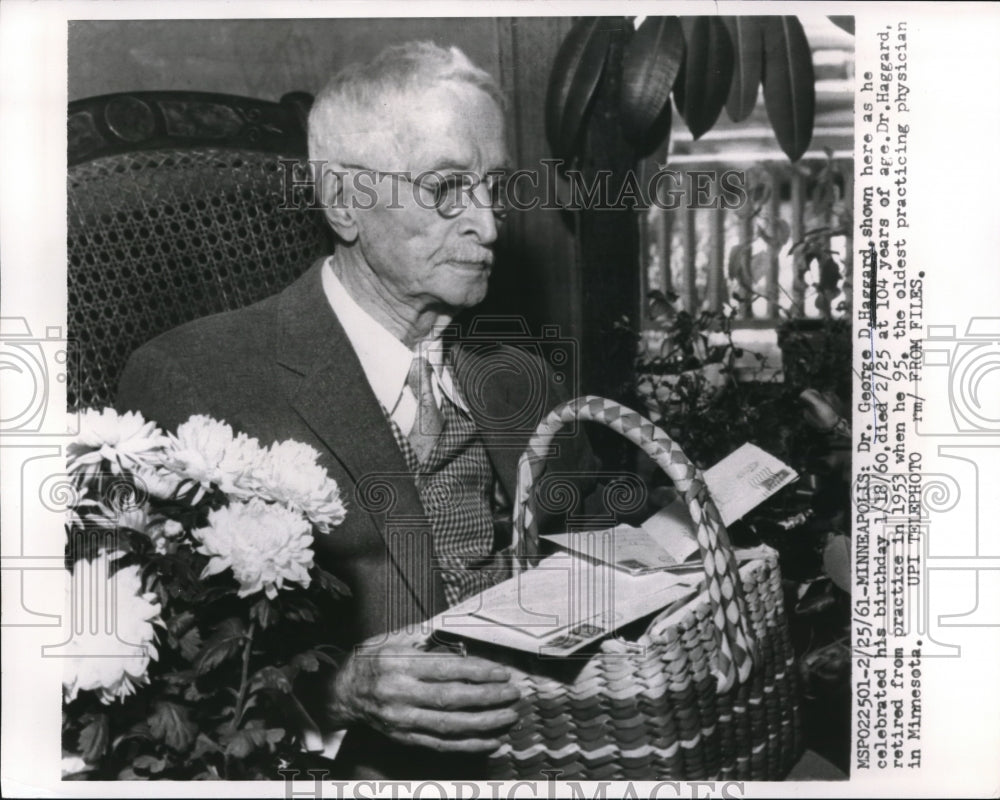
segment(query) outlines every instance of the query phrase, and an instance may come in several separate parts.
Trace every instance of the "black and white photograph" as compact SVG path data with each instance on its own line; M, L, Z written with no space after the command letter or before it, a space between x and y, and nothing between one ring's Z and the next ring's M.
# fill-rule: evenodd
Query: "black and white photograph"
M989 796L996 774L1000 597L995 482L1000 476L1000 319L993 257L1000 242L985 192L1000 175L985 146L1000 133L999 61L984 45L1000 20L987 4L900 6L856 3L396 4L382 10L339 3L262 4L42 3L13 2L1 19L4 91L0 464L3 474L4 793L13 796L194 796L211 780L222 796L562 796ZM989 76L980 91L954 81L962 71Z

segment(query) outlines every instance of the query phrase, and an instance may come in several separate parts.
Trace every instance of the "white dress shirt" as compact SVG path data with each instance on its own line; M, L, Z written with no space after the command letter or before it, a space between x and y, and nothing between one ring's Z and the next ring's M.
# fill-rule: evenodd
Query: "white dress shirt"
M334 272L329 258L322 269L323 288L329 303L345 331L360 362L376 398L399 427L404 436L408 436L415 422L419 402L406 383L412 361L416 355L423 355L432 366L434 377L432 387L439 409L443 395L467 415L469 411L456 388L452 373L445 361L443 344L438 330L431 338L422 340L413 351L400 341L361 307L347 291Z
M431 338L420 342L415 350L409 349L359 305L335 275L329 257L321 272L323 290L330 305L343 328L358 358L376 398L397 425L404 436L408 436L415 424L419 401L406 383L413 358L422 354L431 364L434 377L432 386L436 401L440 408L442 396L446 397L465 414L469 414L468 408L456 388L451 369L445 362L443 345L439 331ZM312 752L320 752L327 758L335 759L347 730L337 730L324 735L312 725L307 725L303 735L305 749Z

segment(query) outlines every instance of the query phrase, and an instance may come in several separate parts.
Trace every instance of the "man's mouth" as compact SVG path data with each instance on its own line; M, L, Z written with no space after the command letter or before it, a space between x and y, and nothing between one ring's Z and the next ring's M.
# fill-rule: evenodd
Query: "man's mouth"
M481 260L473 261L452 259L446 262L460 269L482 271L487 271L491 268L492 264L490 261L485 261Z

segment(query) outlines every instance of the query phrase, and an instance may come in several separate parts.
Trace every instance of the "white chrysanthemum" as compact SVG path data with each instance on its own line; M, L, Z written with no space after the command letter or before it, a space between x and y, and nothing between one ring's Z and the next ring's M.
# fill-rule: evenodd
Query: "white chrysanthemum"
M257 497L245 503L237 502L209 513L209 527L193 530L193 536L203 544L197 551L211 558L201 577L231 569L240 586L238 596L243 597L262 591L272 600L287 581L307 587L311 581L308 572L313 563L311 525L302 515L281 505L269 504Z
M235 436L229 425L204 415L195 415L178 427L176 435L171 438L169 461L170 468L200 487L196 500L200 498L202 493L214 484L229 495L245 500L254 494L251 476L264 454L256 440L241 433Z
M147 535L154 544L155 552L162 555L176 550L176 546L183 535L184 531L183 525L176 520L168 519L160 519L151 523L146 530Z
M182 481L182 477L170 470L160 465L154 466L141 466L132 472L137 489L155 498L166 500L174 497Z
M148 683L148 670L151 659L156 659L158 655L154 642L154 624L159 624L160 608L153 593L143 593L139 568L135 565L124 567L108 577L112 561L121 554L102 551L96 559L76 561L71 579L70 616L77 622L67 646L71 656L67 660L63 683L66 700L71 702L81 690L99 691L101 702L108 704L133 694L138 686Z
M113 473L118 474L124 469L131 470L143 465L158 463L162 456L167 439L153 421L146 421L139 412L130 412L120 415L111 407L99 411L92 409L83 410L79 418L80 429L77 439L68 446L68 468L81 482L85 482L98 472L102 461L107 460Z
M237 499L247 500L257 494L256 475L259 466L266 457L266 451L261 448L256 438L251 438L240 432L227 448L220 466L220 488L228 495Z
M303 512L323 534L342 522L346 513L337 484L318 463L319 453L310 446L294 440L272 443L254 474L259 492L264 496Z
M145 532L150 523L150 519L148 503L122 510L113 508L103 503L98 503L93 509L92 513L87 513L83 516L87 522L98 527L113 529L120 528L140 532Z

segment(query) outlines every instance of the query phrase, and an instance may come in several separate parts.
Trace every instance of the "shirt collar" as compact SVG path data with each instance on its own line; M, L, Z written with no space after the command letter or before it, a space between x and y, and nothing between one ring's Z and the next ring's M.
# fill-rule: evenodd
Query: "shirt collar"
M436 380L434 388L439 400L441 393L466 414L470 412L458 391L452 373L445 359L444 345L439 336L420 342L415 350L411 350L386 329L358 304L335 275L330 257L322 268L322 286L330 306L338 318L359 360L376 397L385 409L392 413L402 393L413 358L418 354L424 355L431 363Z

